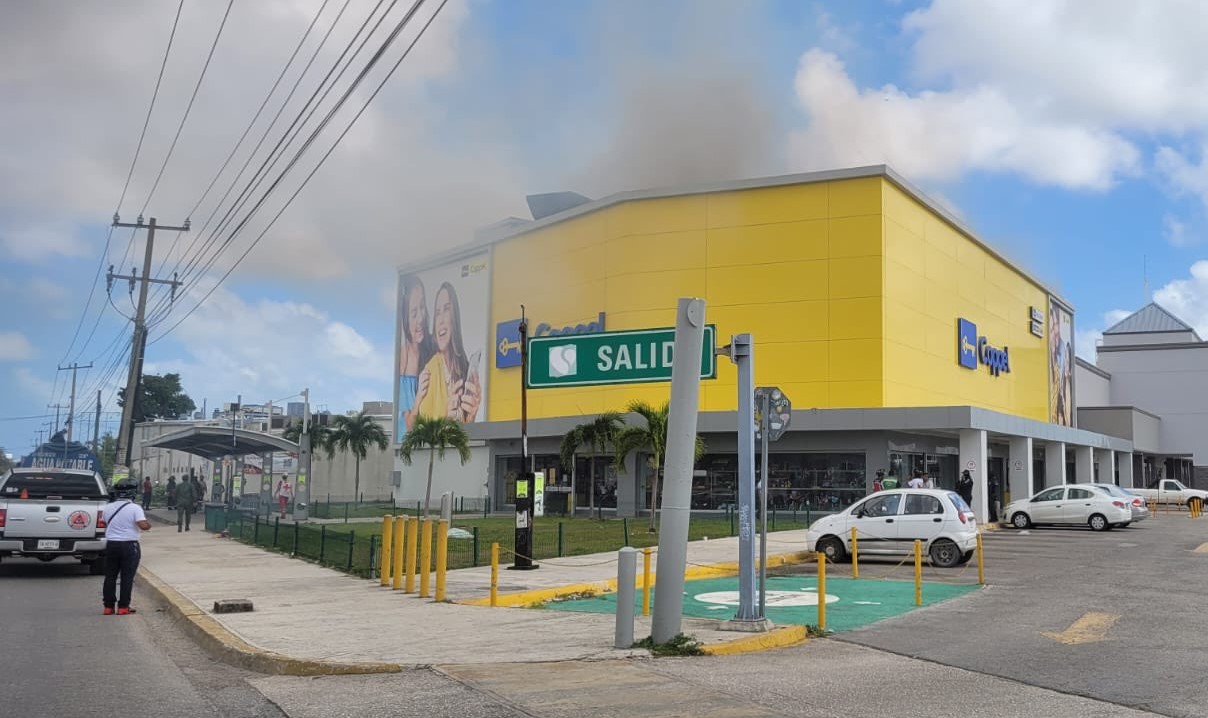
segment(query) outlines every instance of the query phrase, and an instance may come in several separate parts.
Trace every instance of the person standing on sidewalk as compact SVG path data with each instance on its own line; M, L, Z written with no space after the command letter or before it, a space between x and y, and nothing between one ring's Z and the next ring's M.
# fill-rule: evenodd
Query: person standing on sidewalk
M166 495L167 508L172 511L176 506L176 500L175 496L177 487L176 480L174 475L170 475L167 482L165 495Z
M195 501L195 491L192 483L191 483L186 476L176 488L176 497L177 520L178 532L190 530L190 523Z
M150 530L151 526L142 508L131 499L127 498L112 502L102 511L106 524L106 551L105 555L106 567L102 593L103 603L103 615L125 615L136 612L130 606L134 579L141 557L139 539L141 531ZM120 579L120 594L118 593L119 575Z
M285 519L288 505L293 498L293 487L290 483L287 474L284 474L278 484L276 491L278 499L281 518Z
M149 476L145 476L142 486L142 507L144 511L149 510L152 498L153 489L151 480Z

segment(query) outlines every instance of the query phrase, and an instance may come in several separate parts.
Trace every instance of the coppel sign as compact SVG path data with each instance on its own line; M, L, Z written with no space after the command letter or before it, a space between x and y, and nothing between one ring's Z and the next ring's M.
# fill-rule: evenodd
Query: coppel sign
M998 376L1002 373L1010 373L1009 350L1006 346L1000 348L993 346L985 336L979 336L976 324L964 318L958 318L958 363L963 367L974 370L978 368L979 363L988 367L992 376Z
M521 366L520 318L497 323L496 333L496 367L501 369ZM563 336L601 333L606 331L605 312L598 312L597 320L558 328L546 323L534 323L530 321L530 338L545 336Z

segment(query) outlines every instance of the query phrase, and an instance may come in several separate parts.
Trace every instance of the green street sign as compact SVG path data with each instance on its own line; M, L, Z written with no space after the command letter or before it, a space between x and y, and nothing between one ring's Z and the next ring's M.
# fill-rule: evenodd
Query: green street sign
M585 335L536 337L529 339L526 383L529 388L544 388L660 382L671 381L675 328L661 328L607 332ZM715 325L707 325L704 330L700 375L703 380L716 377Z

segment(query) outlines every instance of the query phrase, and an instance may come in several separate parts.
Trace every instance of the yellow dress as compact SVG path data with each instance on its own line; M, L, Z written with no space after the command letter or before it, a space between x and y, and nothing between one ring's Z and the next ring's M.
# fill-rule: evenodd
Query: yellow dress
M424 368L429 374L430 378L426 395L420 402L417 414L423 416L431 418L442 417L448 415L448 378L443 355L438 353L433 356Z

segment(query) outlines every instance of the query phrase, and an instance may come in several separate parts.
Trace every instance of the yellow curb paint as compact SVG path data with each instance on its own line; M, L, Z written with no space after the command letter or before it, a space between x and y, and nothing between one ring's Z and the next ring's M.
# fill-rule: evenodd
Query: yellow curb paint
M183 626L202 647L214 657L229 664L264 674L302 676L398 673L404 669L400 664L368 662L349 663L295 658L263 649L246 641L146 568L140 567L136 578L156 599L167 606L170 614L182 621Z
M778 627L769 632L751 635L730 641L702 646L702 650L707 654L717 656L723 656L757 652L796 645L805 642L807 637L806 627L798 625Z
M1066 645L1072 645L1095 642L1105 640L1107 633L1119 619L1120 615L1094 611L1085 613L1065 630L1060 632L1041 632L1041 635Z
M602 581L576 584L498 595L497 607L526 607L531 605L586 592L603 593L615 592L617 584L616 579L608 579ZM685 580L721 577L737 575L739 571L737 562L726 562L714 564L688 567L685 572ZM768 568L773 568L802 563L813 558L812 552L792 552L769 556L767 564ZM491 606L489 597L457 600L456 604L474 606ZM636 580L635 588L641 589L641 577ZM651 585L656 585L656 580L652 576Z

